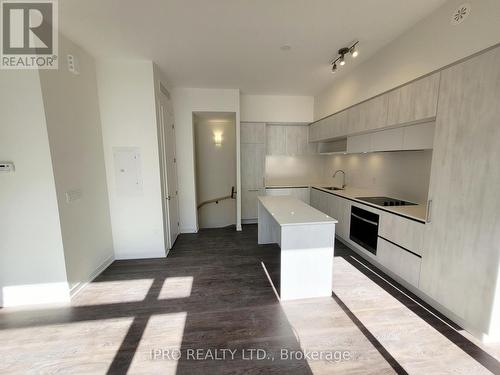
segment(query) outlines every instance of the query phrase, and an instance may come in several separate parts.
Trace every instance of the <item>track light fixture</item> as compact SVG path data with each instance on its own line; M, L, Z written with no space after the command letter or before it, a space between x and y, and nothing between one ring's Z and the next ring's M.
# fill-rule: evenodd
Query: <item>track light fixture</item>
M344 47L338 50L338 55L339 55L336 59L331 62L332 68L332 73L335 73L337 70L337 62L339 66L343 66L347 63L346 62L345 56L349 54L354 58L356 58L359 54L357 47L358 42L360 41L356 41L354 44L349 47Z

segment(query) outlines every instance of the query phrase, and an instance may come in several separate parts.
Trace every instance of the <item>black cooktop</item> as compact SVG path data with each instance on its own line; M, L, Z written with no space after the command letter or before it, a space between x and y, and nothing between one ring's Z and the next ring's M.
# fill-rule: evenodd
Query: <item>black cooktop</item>
M375 197L356 197L356 199L380 206L406 206L417 205L414 203L410 202L392 198L383 196L379 196Z

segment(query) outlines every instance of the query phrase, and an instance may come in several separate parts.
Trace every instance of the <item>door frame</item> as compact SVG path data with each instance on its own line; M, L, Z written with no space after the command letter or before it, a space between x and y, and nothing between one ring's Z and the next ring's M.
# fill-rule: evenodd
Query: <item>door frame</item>
M177 205L177 215L180 216L179 207L178 192L170 192L168 184L169 183L168 170L168 158L167 154L168 150L168 146L165 141L169 124L166 124L164 113L169 111L167 104L162 102L162 98L168 102L169 98L162 90L159 90L159 96L157 100L157 112L158 120L157 124L158 144L158 149L160 172L161 194L162 203L163 221L165 253L167 256L169 252L174 245L176 239L172 239L171 230L170 203L172 202L167 198L173 194L177 195L175 201ZM175 127L172 128L172 134L175 138ZM176 235L180 233L179 227ZM175 170L177 167L175 164L174 166ZM174 151L174 158L175 156L175 149Z

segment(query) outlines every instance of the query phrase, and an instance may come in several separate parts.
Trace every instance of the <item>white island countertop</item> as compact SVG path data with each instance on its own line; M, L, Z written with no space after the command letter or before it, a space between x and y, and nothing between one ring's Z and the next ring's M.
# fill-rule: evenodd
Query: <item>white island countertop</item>
M331 223L336 224L338 221L305 203L291 196L261 196L257 198L280 226L291 225L309 225Z

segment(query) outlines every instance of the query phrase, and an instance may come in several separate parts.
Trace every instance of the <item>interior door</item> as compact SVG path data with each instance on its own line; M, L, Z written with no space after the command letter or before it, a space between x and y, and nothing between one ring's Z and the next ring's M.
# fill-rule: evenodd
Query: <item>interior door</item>
M159 134L160 162L162 191L162 195L164 218L165 245L168 250L172 248L179 233L179 215L177 175L175 141L175 136L174 117L167 97L161 93L159 103Z

